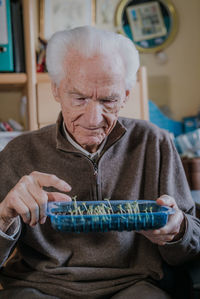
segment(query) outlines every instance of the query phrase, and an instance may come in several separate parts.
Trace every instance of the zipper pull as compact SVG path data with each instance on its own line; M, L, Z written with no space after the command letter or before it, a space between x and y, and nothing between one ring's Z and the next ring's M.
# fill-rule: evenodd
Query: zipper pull
M96 176L97 178L98 172L98 168L96 164L94 164L94 176Z

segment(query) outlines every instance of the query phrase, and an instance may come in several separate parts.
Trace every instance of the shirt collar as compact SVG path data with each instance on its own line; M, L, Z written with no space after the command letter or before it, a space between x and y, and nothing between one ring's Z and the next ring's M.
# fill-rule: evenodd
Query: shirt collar
M65 124L63 120L63 131L64 135L66 138L75 148L79 150L89 158L93 160L98 158L99 157L102 150L106 142L107 138L107 136L101 144L97 151L93 153L91 153L86 150L82 147L76 142L72 139L67 130Z

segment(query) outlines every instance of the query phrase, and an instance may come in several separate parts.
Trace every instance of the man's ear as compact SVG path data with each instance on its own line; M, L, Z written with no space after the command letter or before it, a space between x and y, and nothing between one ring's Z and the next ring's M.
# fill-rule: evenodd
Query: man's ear
M128 100L130 94L130 90L126 90L125 95L125 97L122 104L121 108L124 108L125 105Z
M51 83L51 87L53 95L56 101L60 103L59 91L57 86L56 83L52 82Z
M127 101L129 97L130 93L130 90L126 90L126 96L125 101Z

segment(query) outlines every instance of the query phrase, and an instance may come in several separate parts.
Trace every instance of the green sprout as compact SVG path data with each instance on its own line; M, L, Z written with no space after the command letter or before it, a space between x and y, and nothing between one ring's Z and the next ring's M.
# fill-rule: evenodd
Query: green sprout
M77 195L72 198L73 203L73 207L71 207L68 211L71 216L76 215L84 216L85 215L103 215L124 214L139 214L138 216L141 221L140 210L139 205L137 201L129 202L124 205L120 203L117 207L117 210L114 210L111 202L109 198L107 198L103 199L107 202L107 204L103 203L95 205L92 204L92 202L88 205L84 202L79 203L79 206L77 203ZM144 210L145 213L147 213L147 217L149 217L148 212L152 213L152 207L149 207Z

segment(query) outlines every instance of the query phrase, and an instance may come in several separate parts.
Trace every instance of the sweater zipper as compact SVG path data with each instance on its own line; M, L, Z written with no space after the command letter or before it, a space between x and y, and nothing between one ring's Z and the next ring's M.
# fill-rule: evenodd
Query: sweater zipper
M94 169L94 175L96 179L97 182L98 174L98 167L96 163L92 161Z
M92 165L93 167L93 171L94 169L93 173L95 180L95 199L93 200L101 200L101 191L99 185L99 177L98 164L84 154L81 153L81 155L87 158Z
M94 171L93 174L95 178L96 186L96 194L95 198L96 196L95 200L99 200L100 195L99 192L100 192L99 189L99 184L98 180L99 178L98 173L99 175L98 170L98 166L96 162L95 162L90 159L88 159L92 162Z

